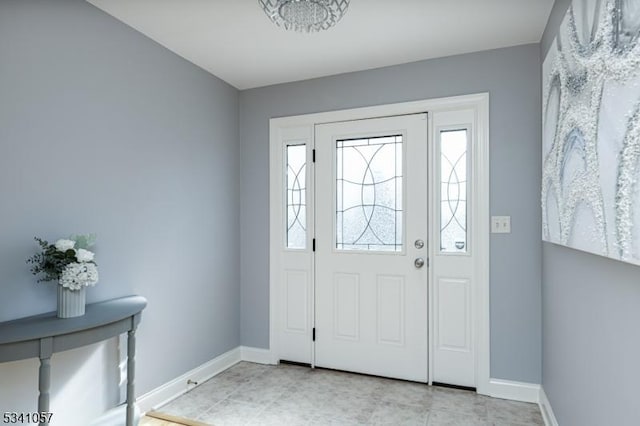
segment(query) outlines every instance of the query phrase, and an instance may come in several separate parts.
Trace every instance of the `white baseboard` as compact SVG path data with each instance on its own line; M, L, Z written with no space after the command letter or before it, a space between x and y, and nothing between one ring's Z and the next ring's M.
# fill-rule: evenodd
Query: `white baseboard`
M546 426L559 426L551 405L543 388L541 386L539 397L539 403L545 425Z
M271 351L267 349L256 348L252 347L240 346L241 356L241 360L245 361L262 364L273 364L273 361Z
M207 380L241 361L241 348L237 347L201 365L147 393L137 398L137 403L142 414L159 407L182 395L195 386L193 385L188 385L186 381L191 380L199 383L203 383Z
M538 403L540 395L540 385L536 384L498 379L489 379L485 394L492 397L532 403Z

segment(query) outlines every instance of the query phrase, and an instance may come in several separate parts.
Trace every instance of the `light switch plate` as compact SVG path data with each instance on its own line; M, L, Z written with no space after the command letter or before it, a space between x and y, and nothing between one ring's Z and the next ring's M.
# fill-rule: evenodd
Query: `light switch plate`
M491 233L511 233L511 216L492 216L491 221Z

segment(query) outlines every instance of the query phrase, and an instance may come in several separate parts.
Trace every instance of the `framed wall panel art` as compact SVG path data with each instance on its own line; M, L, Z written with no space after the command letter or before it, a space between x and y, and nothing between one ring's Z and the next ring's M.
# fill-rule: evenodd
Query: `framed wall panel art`
M640 265L640 0L573 0L543 64L543 125L542 204L543 240Z

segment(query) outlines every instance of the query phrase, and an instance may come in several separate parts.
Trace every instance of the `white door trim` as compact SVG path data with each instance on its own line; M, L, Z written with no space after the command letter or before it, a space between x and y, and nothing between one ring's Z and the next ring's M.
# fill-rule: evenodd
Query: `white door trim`
M489 254L490 242L489 119L489 93L476 94L361 108L276 118L270 120L270 252L270 352L274 363L279 360L276 324L279 302L279 269L282 264L281 254L283 206L282 185L276 184L282 181L282 170L276 165L282 162L282 142L279 136L282 129L306 127L312 128L316 124L427 112L435 112L471 108L476 112L475 174L472 207L476 225L473 227L471 236L477 251L474 268L477 281L477 290L473 303L475 307L475 321L477 325L476 342L476 391L481 394L491 394L490 373L490 288L489 279L490 258ZM429 138L433 139L434 129L429 128ZM429 282L431 295L433 280L431 276ZM433 345L430 341L430 360ZM432 247L429 256L433 257Z

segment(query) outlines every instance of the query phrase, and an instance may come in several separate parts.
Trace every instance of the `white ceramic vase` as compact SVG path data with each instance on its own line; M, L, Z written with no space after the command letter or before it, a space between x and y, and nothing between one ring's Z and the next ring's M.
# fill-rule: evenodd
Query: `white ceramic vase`
M58 318L70 318L82 316L85 314L86 293L86 287L83 286L80 290L71 290L60 285L58 285L57 310L57 314Z

